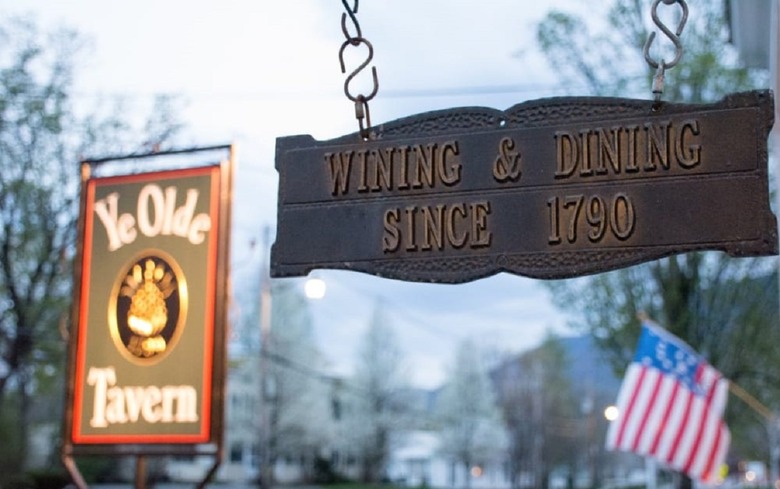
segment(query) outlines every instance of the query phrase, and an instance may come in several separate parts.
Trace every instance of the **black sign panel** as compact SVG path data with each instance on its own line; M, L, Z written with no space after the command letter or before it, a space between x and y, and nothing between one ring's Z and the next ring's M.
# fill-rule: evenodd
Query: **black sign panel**
M310 136L279 137L275 164L280 175L277 236L272 252L273 277L304 275L314 268L350 269L401 280L458 283L504 271L537 278L564 278L610 270L682 252L698 250L722 250L733 256L777 255L777 223L769 207L767 176L767 138L773 122L773 96L770 90L734 94L713 105L655 104L650 101L608 98L556 98L522 103L506 111L483 108L460 108L421 114L378 126L376 137L364 142L357 134L319 143Z

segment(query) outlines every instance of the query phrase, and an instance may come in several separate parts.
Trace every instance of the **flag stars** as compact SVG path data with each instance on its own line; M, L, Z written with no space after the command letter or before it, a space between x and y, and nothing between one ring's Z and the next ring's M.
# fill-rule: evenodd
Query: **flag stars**
M677 350L675 357L675 370L677 375L682 376L680 377L689 375L689 371L690 367L689 363L689 359L685 352L681 350Z
M657 359L661 360L666 358L666 343L662 340L660 338L656 345L656 355L655 355Z
M680 377L684 377L688 375L688 368L685 362L678 362L675 366L675 374Z

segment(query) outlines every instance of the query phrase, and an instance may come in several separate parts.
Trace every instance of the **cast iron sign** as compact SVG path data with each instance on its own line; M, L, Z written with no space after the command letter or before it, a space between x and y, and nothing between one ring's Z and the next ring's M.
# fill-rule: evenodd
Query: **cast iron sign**
M275 163L280 176L276 241L272 251L272 275L277 277L303 275L315 268L349 269L410 281L461 283L504 271L539 278L563 278L610 270L674 254L698 250L722 250L735 257L777 254L777 224L769 206L767 178L767 138L773 122L773 95L769 90L734 94L713 105L654 104L650 101L608 98L554 98L520 104L504 112L485 108L464 108L425 113L379 126L376 137L364 141L355 134L321 143L306 135L278 138Z

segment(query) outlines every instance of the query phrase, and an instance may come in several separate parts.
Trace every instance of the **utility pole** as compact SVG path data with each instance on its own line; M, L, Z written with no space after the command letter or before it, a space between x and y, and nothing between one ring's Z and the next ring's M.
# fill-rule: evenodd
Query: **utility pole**
M260 277L260 326L261 340L259 364L260 376L259 397L261 412L260 447L260 481L262 489L270 489L273 484L273 458L272 454L273 444L273 399L274 395L268 362L271 325L271 314L272 302L270 276L268 263L269 251L269 239L270 229L266 225L263 229L263 236Z

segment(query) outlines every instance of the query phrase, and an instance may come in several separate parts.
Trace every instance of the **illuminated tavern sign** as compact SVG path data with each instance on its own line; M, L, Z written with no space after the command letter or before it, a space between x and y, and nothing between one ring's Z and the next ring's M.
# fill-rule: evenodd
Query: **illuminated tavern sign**
M609 270L677 253L707 249L724 251L735 256L777 254L776 220L770 210L767 182L767 138L773 122L773 96L768 90L732 95L713 105L662 104L656 107L649 101L597 98L558 98L520 104L504 112L485 108L461 108L421 114L379 126L375 137L363 142L356 134L320 143L307 135L278 138L276 164L280 175L277 237L272 253L272 274L276 277L302 275L314 268L340 268L411 281L462 282L505 271L538 278L562 278Z
M230 162L224 161L212 165L144 173L91 177L83 164L79 267L75 320L77 324L72 339L64 454L92 453L133 454L208 453L196 448L205 444L215 447L221 443L224 373L224 329L229 218Z

